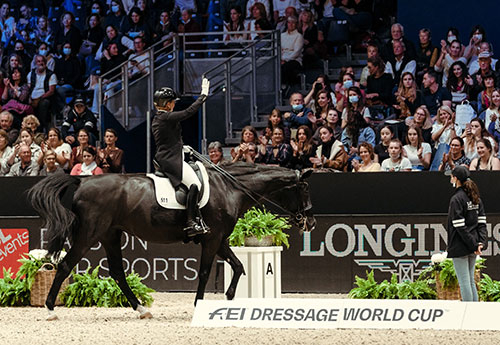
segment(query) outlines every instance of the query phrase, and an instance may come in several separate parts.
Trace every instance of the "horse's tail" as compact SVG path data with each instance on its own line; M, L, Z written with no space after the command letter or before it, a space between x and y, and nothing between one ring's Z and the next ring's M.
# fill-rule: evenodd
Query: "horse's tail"
M62 249L67 238L71 238L73 226L77 216L69 209L64 207L61 201L62 194L71 186L78 187L80 183L80 179L66 174L54 174L45 178L40 181L28 191L28 197L33 207L45 221L44 227L47 229L48 250L49 254L58 254Z

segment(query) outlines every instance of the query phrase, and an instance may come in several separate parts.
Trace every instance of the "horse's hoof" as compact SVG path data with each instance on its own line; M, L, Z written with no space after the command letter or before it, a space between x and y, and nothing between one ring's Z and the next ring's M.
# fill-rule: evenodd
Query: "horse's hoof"
M48 315L46 319L48 321L53 321L58 320L58 317L54 311L50 311L49 309Z
M141 305L139 305L136 310L138 311L140 315L140 319L149 319L153 318L151 312Z

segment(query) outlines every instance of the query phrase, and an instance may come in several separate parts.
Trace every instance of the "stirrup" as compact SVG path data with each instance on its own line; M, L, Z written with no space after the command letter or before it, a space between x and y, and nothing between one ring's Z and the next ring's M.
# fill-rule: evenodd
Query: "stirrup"
M186 233L186 234L189 238L197 236L197 235L201 235L209 233L209 229L204 223L203 225L198 223L194 221L190 221L186 224L188 225L183 229Z

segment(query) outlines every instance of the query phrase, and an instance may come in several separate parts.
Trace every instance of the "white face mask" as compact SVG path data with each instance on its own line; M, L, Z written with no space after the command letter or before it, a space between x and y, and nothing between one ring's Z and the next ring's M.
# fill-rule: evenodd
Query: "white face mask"
M482 39L482 34L476 34L473 36L476 40L481 41Z
M457 39L457 37L453 35L452 36L448 36L447 41L448 39L448 43L450 43Z

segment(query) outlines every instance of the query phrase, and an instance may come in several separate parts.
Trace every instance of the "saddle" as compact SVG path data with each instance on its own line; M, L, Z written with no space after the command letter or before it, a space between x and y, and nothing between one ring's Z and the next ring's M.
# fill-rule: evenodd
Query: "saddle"
M188 187L195 183L200 191L198 205L200 209L208 203L210 191L209 186L208 175L205 167L201 162L197 161L198 162L183 162L184 178L182 181L182 186L176 192L169 180L165 175L156 173L149 173L146 176L152 179L154 183L156 199L159 205L165 208L182 210L186 209L186 203ZM153 161L156 169L157 163Z

